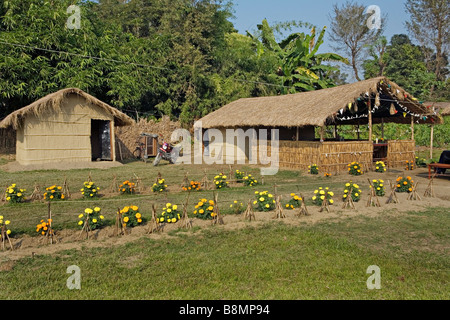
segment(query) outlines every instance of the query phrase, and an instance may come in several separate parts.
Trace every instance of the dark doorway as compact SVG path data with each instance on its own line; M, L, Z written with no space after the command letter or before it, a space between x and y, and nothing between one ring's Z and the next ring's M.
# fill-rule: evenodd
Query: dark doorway
M111 152L111 140L110 121L106 120L97 120L91 119L91 148L92 160L107 160L112 161Z

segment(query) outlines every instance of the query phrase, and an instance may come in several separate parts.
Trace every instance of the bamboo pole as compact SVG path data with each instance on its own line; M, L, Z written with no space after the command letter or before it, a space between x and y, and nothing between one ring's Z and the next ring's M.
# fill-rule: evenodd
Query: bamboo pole
M373 126L372 115L372 110L370 97L369 95L369 99L367 104L368 106L368 118L369 132L369 136L368 140L371 141L372 141Z
M430 143L430 159L434 158L433 157L433 148L434 132L434 124L431 125Z
M411 116L411 140L414 140L415 138L415 134L414 129L415 131L414 124L414 119L412 115Z

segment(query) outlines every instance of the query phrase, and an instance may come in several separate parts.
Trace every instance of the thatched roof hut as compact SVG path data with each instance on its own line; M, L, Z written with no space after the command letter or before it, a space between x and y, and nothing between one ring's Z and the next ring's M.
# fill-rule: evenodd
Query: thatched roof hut
M287 95L240 99L230 103L200 119L195 124L196 129L215 129L225 137L228 129L262 129L262 139L258 135L256 139L264 140L264 129L278 129L279 151L279 162L282 167L304 169L315 162L329 172L346 171L348 163L355 161L362 163L366 168L370 168L374 161L381 160L386 162L389 167L400 166L415 159L414 124L438 124L444 122L440 115L407 92L407 91L385 77L375 78L331 88ZM207 152L213 157L223 157L228 163L236 159L241 161L259 156L259 149L246 143L240 144L233 140L222 143L220 139L208 137L209 132L205 131L203 139L208 147ZM373 132L373 124L390 122L411 125L411 139L385 141L382 127L382 137L374 137ZM338 135L338 125L356 125L357 140L349 139L345 140ZM368 138L364 141L360 140L360 125L368 126ZM325 130L327 126L334 126L334 139L327 138ZM257 158L260 163L269 163L263 158ZM316 127L320 127L318 138Z
M118 110L77 88L67 88L48 95L10 114L0 122L0 128L11 128L16 130L16 160L21 164L27 165L54 162L86 162L94 160L115 160L115 140L114 127L130 125L134 122L131 118Z
M387 122L404 123L410 124L411 119L403 114L413 115L418 123L433 123L442 121L437 115L431 114L429 110L415 98L396 84L384 77L379 77L367 80L326 89L285 95L242 99L232 102L200 119L202 128L240 127L253 127L257 126L276 127L287 127L320 126L335 124L350 124L361 123L361 118L367 118L368 110L366 104L370 97L372 104L373 123Z

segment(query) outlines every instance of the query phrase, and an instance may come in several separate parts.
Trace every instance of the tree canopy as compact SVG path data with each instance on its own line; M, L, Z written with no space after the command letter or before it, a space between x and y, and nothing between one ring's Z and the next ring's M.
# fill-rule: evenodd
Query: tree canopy
M77 87L128 113L159 117L166 114L188 124L223 105L238 98L287 93L286 88L294 88L288 92L318 89L335 85L331 72L338 70L323 63L332 60L341 61L346 60L333 53L317 55L317 50L322 43L325 29L316 35L314 28L310 34L295 33L279 43L273 42L274 48L268 50L267 33L256 36L238 34L229 20L232 14L232 2L205 0L136 0L130 1L108 0L90 1L58 0L9 0L0 2L0 117L5 115L43 96L65 87ZM70 28L66 23L72 12L68 9L71 4L80 7L80 28ZM262 21L265 29L272 30L266 21ZM284 68L282 78L278 72L278 67Z

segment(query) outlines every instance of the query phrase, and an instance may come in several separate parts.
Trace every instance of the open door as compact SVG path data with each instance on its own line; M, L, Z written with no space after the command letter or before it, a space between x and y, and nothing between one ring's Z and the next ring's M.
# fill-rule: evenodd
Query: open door
M93 161L100 160L105 160L112 161L111 144L111 137L110 120L97 120L91 119L91 153Z

